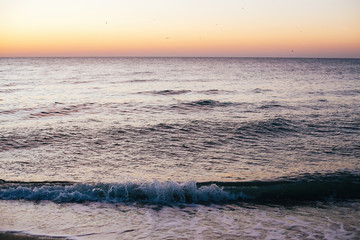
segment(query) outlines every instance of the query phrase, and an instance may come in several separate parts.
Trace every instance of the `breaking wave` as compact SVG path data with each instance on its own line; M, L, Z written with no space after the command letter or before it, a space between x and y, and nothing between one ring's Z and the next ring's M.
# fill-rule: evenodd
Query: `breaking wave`
M111 203L141 203L165 204L188 203L227 203L242 202L265 203L273 203L280 204L286 202L296 202L322 200L328 201L336 199L343 200L360 198L360 175L345 173L335 174L316 176L309 176L302 178L272 181L232 182L203 182L197 183L192 181L183 183L178 183L173 181L163 182L155 181L151 182L97 183L48 182L11 182L0 180L0 200L17 200L40 201L45 200L60 203L102 202Z
M5 200L17 200L22 199L32 201L46 200L60 203L71 202L107 202L111 203L132 202L165 203L188 203L211 202L224 202L237 200L239 196L225 191L220 187L215 184L198 187L195 182L178 183L174 182L161 182L156 181L152 182L140 183L131 182L107 184L105 183L87 184L83 183L53 183L49 182L37 183L3 183L6 187L0 188L0 199Z

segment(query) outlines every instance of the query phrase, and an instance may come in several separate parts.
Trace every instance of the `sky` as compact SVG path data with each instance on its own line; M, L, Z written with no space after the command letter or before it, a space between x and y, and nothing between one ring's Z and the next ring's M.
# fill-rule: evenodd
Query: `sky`
M360 58L360 0L0 0L0 57L43 56L153 56L258 57L333 57Z

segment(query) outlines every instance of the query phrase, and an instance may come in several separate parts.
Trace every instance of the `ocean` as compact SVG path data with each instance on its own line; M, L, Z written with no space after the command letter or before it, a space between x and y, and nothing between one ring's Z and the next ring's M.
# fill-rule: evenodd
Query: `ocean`
M218 58L0 58L0 231L76 239L360 239L360 59Z

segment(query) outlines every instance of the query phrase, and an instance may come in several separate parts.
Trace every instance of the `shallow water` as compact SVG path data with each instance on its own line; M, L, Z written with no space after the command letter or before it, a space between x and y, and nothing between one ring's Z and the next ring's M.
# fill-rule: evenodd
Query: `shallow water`
M42 202L38 203L19 201L0 201L0 208L5 217L0 220L1 225L12 231L23 231L38 235L69 236L74 239L358 239L360 230L358 225L360 205L359 201L333 204L329 203L313 202L306 205L291 206L275 205L254 205L248 204L236 205L232 204L222 205L189 205L173 206L108 204L99 203L83 204L56 204L49 202Z
M357 227L360 185L359 167L360 149L360 60L350 59L164 58L0 58L0 169L0 206L2 214L0 229L74 238L94 239L107 237L168 239L187 238L200 239L232 238L269 239L273 238L314 239L356 239L360 234ZM27 208L39 220L20 219ZM80 228L74 228L74 218L81 222ZM350 220L344 219L343 214L351 216Z

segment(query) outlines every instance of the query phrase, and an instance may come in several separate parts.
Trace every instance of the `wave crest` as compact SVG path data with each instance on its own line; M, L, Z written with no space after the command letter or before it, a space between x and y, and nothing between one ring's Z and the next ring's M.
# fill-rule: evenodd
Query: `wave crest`
M97 183L43 182L7 182L0 179L0 200L18 200L22 199L30 201L38 201L45 200L59 203L76 202L76 203L87 202L128 203L133 203L137 202L163 204L190 203L227 203L234 202L273 203L280 204L286 202L291 202L338 199L342 200L360 198L360 176L356 174L344 173L315 176L307 176L303 178L272 181L230 182L207 182L197 183L192 181L183 183L178 183L173 181L163 182L155 181L151 182Z
M0 199L5 200L17 200L22 199L32 201L46 200L60 203L69 202L107 202L111 203L128 202L170 203L190 203L213 202L224 202L237 200L243 194L235 194L224 191L222 187L212 184L205 186L198 187L195 182L178 183L174 182L161 182L156 181L145 183L137 183L131 182L112 184L99 183L95 184L88 184L80 183L68 185L27 184L21 184L15 185L11 184L7 187L0 188Z

